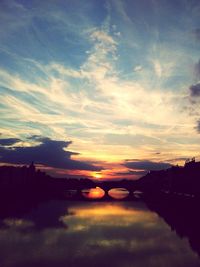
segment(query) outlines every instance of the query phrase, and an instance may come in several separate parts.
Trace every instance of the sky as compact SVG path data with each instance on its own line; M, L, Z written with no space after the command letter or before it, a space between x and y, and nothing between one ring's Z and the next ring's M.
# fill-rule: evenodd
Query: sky
M32 160L41 169L55 176L90 177L101 179L119 179L123 178L136 179L150 170L157 170L169 167L174 164L184 164L185 159L200 156L200 0L72 0L43 0L0 0L0 155L0 164L29 164Z

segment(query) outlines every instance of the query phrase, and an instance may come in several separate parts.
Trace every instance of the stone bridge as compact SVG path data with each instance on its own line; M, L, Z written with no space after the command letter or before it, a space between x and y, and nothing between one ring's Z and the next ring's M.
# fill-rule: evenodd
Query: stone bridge
M125 180L123 181L108 181L95 183L91 186L85 186L83 185L77 189L77 196L81 198L82 194L82 190L85 189L85 190L94 188L98 187L104 191L105 193L105 195L100 199L104 200L109 199L114 199L109 195L109 191L113 189L118 189L118 188L122 189L122 193L123 191L123 189L128 191L128 194L122 199L131 199L135 198L134 192L136 191L140 191L140 188L137 182L138 181L129 181Z
M121 180L123 181L110 181L112 182L107 181L99 183L98 183L95 185L101 188L106 192L107 192L112 189L117 188L121 188L125 189L130 193L131 193L135 191L140 190L140 188L137 182L138 181L133 181L123 180L125 181Z

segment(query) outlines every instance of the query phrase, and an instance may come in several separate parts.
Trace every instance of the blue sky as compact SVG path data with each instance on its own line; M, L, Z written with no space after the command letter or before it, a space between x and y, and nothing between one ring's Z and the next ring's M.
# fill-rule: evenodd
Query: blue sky
M110 176L115 177L115 173L122 173L126 176L142 170L135 167L128 169L126 159L133 163L128 166L137 166L138 161L144 164L144 172L147 162L160 163L183 163L186 157L199 156L200 109L200 1L183 0L172 1L162 0L152 0L124 1L120 0L96 1L24 1L0 1L0 93L1 97L0 110L1 139L15 138L19 141L8 146L3 141L1 161L9 163L28 163L18 161L14 162L12 153L5 157L4 152L14 146L21 153L31 147L30 154L34 147L40 149L45 146L47 140L57 143L70 141L70 160L91 164L91 174L77 163L79 175L93 175L95 169L101 172L102 177ZM39 163L49 170L62 173L75 174L74 168L67 170L57 167L48 160ZM68 144L62 147L59 146L61 154L68 151Z

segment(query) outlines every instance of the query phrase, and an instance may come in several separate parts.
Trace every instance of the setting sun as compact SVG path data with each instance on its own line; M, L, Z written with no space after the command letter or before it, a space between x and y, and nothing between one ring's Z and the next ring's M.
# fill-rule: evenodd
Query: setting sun
M94 173L92 176L97 179L101 179L102 178L102 174L100 173Z

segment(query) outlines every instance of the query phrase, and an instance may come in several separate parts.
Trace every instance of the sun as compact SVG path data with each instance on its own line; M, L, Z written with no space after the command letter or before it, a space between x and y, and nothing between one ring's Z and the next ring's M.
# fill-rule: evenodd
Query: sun
M101 179L102 178L102 174L100 173L93 173L92 176L96 179Z

